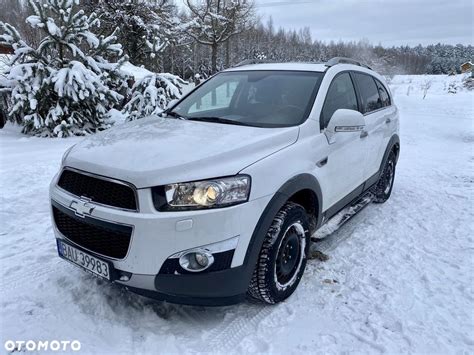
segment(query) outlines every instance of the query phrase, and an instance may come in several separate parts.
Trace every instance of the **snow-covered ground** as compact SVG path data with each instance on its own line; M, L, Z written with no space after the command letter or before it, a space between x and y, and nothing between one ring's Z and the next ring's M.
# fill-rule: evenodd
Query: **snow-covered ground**
M246 303L224 308L189 307L157 302L129 293L92 277L58 258L49 217L48 183L58 169L62 153L79 139L44 139L23 137L16 128L9 126L0 131L0 302L1 346L8 340L80 340L83 353L115 354L128 352L143 353L340 353L344 352L377 353L385 352L462 353L474 353L474 214L473 197L474 175L474 94L460 90L455 94L448 94L446 81L460 78L400 76L391 80L401 114L401 155L392 197L386 204L369 206L345 225L317 245L318 249L330 256L328 261L311 260L296 294L282 304L270 307ZM421 86L428 78L433 81L424 101Z

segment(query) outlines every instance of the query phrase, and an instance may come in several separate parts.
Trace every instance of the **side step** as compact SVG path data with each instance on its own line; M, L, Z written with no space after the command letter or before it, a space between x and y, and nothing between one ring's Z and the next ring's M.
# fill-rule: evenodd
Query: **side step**
M347 207L342 210L321 226L311 237L311 241L317 241L324 238L328 236L337 230L346 223L353 217L372 202L375 197L373 193L369 191Z

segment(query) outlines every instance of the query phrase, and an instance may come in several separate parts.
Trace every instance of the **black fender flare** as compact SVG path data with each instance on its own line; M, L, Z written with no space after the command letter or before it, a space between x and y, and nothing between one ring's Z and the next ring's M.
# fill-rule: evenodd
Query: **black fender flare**
M400 140L398 135L394 134L390 139L385 150L379 171L379 177L382 172L387 160L390 153L393 149L395 146L396 148L396 162L398 162L398 160L400 153Z
M317 227L321 226L322 218L322 194L320 185L315 176L308 174L299 174L289 180L279 188L267 205L259 219L249 242L243 265L245 270L244 275L246 281L245 283L247 286L250 281L257 262L258 257L266 234L271 225L275 216L292 195L299 191L308 189L315 193L317 200Z

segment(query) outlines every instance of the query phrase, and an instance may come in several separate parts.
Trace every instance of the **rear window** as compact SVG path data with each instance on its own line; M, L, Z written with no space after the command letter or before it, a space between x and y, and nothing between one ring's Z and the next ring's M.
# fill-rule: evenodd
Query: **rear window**
M377 110L383 107L382 102L379 95L379 90L377 86L373 77L367 74L358 73L354 73L354 77L356 81L360 92L362 103L362 108L361 113L368 113Z
M391 101L388 92L385 87L379 80L375 79L376 83L379 93L383 108L391 105Z

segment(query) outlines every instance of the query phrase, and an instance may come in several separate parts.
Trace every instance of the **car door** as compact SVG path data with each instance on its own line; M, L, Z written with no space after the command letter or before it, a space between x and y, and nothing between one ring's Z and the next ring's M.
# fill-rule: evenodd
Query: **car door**
M327 159L320 171L328 182L325 193L325 206L329 208L333 208L337 209L338 203L353 193L357 194L358 189L363 182L364 159L366 154L365 141L361 137L361 132L337 132L331 138L327 140L328 148L327 150L328 154ZM320 120L321 129L325 130L334 112L339 109L347 109L358 110L358 103L355 89L349 72L342 72L335 76L329 87L321 113Z
M375 79L377 85L383 108L383 135L381 144L381 148L378 160L376 163L380 167L383 157L386 148L391 138L393 133L396 128L398 123L397 118L397 110L396 106L392 104L391 97L387 88L382 82L377 79Z
M384 109L384 104L382 101L377 84L374 77L366 73L357 72L352 73L360 99L361 107L360 112L364 115L365 123L365 128L363 132L366 142L366 154L363 178L367 180L379 171L381 160L381 156L384 150L383 143L386 127L387 113Z

